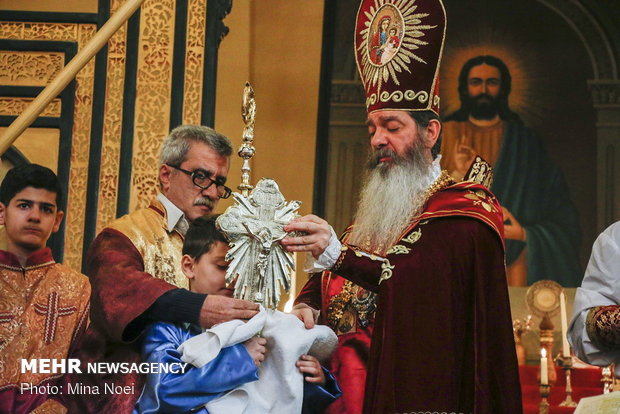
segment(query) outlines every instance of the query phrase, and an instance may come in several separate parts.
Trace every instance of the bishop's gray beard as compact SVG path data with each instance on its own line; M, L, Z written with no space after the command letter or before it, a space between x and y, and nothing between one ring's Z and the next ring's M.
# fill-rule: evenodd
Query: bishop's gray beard
M425 192L439 175L440 171L437 162L430 163L425 159L421 145L414 145L407 152L404 157L400 157L389 150L381 150L373 152L369 164L369 171L363 183L353 228L348 239L348 243L380 255L385 255L388 249L398 241L399 237L415 216L421 213L425 200ZM394 163L383 163L379 164L378 159L386 156L391 156Z

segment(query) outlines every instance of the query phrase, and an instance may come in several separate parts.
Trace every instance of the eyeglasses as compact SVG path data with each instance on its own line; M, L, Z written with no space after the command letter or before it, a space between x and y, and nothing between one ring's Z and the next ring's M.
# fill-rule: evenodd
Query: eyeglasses
M166 165L179 171L191 177L193 184L202 189L208 189L211 185L215 184L217 192L219 198L224 199L229 198L232 192L230 188L212 179L202 170L189 171L173 165L167 164Z

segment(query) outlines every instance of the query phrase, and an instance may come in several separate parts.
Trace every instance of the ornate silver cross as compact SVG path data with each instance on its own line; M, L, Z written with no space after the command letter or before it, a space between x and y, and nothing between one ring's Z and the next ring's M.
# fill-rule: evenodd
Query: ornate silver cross
M279 242L288 235L282 228L296 217L301 202L297 201L286 202L275 181L267 178L260 180L254 189L249 183L249 175L250 169L248 161L256 152L252 145L256 107L253 89L246 83L243 101L242 113L245 124L243 142L238 154L245 160L242 169L242 184L238 187L241 193L233 193L234 205L230 207L216 221L217 226L229 241L230 248L225 260L230 261L225 280L229 284L236 280L234 292L236 298L248 300L261 304L265 307L275 309L279 303L281 287L288 292L290 285L290 276L295 266L292 253L286 252Z
M236 279L234 296L238 298L253 301L269 308L276 308L280 299L280 289L284 288L287 292L290 287L290 275L295 266L292 254L284 250L279 241L288 235L282 228L294 218L301 203L297 201L286 202L274 180L265 178L261 180L247 198L238 193L232 193L237 205L229 207L217 220L218 227L228 238L231 247L225 259L230 261L225 280L230 284Z

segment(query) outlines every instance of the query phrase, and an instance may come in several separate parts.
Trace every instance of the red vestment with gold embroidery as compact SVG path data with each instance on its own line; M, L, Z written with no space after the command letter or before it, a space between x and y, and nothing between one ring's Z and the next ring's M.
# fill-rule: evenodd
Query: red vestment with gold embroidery
M428 201L423 212L400 237L400 241L382 258L370 255L353 246L346 246L332 271L379 295L370 352L364 406L364 413L413 412L498 413L522 413L521 396L506 281L503 244L503 219L501 209L494 197L486 188L477 184L465 182L449 186L435 193Z
M58 413L67 411L58 403L50 399L62 398L61 394L48 386L60 386L62 373L42 373L37 370L26 370L22 372L21 359L36 360L37 364L39 359L52 359L61 360L70 358L87 325L90 294L90 284L85 276L61 264L55 262L48 247L35 252L28 257L25 266L21 266L17 257L8 251L0 250L0 412L17 414L29 413L33 410ZM21 388L23 384L35 386L46 392L35 392Z
M330 361L330 370L338 382L343 394L326 409L325 414L362 414L367 369L376 305L376 294L362 288L331 272L327 271L312 275L297 297L295 303L304 303L320 311L317 323L329 326L338 336L338 346ZM344 239L350 229L346 229Z
M146 326L153 322L140 317L162 294L177 287L188 287L187 279L181 272L181 252L183 237L176 231L168 232L166 228L167 219L164 206L155 199L148 208L140 209L118 219L106 227L94 240L87 254L87 269L93 288L91 325L85 335L79 354L82 364L93 362L136 364L142 362L140 335ZM121 414L131 413L144 385L146 375L134 371L124 374L118 373L78 375L71 380L98 389L100 394L75 395L71 402L70 411L77 413ZM132 390L126 393L104 394L105 385Z

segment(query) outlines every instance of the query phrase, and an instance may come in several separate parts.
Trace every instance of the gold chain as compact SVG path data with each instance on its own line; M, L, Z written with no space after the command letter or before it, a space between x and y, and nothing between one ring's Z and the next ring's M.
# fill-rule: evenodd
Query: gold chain
M450 185L455 183L455 181L446 170L442 170L440 175L430 186L424 193L424 204L438 191Z

